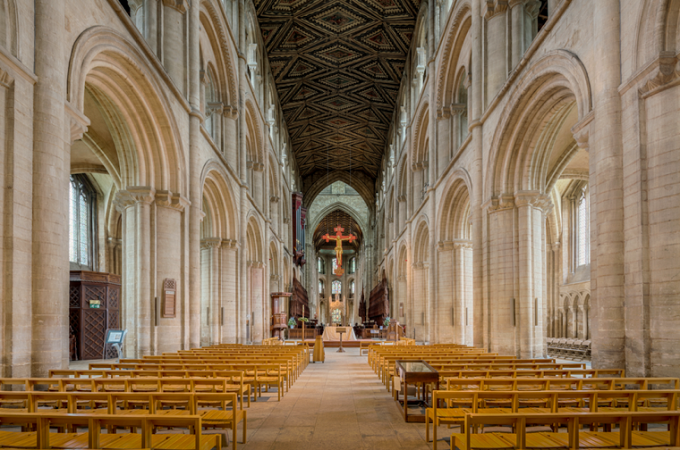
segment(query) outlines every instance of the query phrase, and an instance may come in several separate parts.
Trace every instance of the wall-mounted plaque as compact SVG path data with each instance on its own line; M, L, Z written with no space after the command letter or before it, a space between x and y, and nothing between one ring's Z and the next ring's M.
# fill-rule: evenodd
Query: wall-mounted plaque
M161 313L162 318L176 318L176 281L173 279L165 279L163 283L163 303Z

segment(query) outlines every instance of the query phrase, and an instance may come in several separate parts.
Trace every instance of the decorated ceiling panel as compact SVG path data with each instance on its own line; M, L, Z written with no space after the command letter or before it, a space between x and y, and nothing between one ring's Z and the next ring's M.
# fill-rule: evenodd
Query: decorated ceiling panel
M255 0L261 29L301 175L305 177L320 171L350 169L350 151L352 171L362 171L372 178L377 177L408 51L414 30L420 0Z

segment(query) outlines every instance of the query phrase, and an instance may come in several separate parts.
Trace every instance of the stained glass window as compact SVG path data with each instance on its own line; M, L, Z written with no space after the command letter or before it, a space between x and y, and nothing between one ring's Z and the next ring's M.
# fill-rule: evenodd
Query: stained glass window
M70 261L77 264L82 267L86 267L92 269L92 263L94 250L93 239L94 211L95 193L85 176L73 175L71 179L69 213L69 251Z
M349 273L351 274L356 272L356 257L352 257L349 261Z
M318 259L317 257L318 273L321 274L325 274L325 267L323 259L319 257Z
M350 295L354 295L355 291L355 282L353 279L350 283L349 288L350 286Z
M332 294L341 294L341 282L338 280L336 280L332 282Z
M335 258L332 259L332 263L333 273L335 273L336 272L338 267L337 263L337 259Z
M318 289L319 295L323 297L325 295L324 284L322 280L319 280L318 285Z

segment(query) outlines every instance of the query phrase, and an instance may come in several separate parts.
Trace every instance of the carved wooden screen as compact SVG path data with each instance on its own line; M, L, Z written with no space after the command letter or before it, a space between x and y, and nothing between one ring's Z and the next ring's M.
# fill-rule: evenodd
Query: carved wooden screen
M116 356L115 351L109 346L105 346L105 338L107 329L120 329L120 276L112 274L84 271L71 271L70 276L69 305L69 334L75 337L75 348L70 357L85 360L107 358Z

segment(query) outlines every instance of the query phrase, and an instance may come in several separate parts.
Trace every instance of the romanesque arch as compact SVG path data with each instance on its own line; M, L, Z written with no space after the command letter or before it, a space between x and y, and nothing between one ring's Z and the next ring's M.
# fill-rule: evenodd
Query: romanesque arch
M18 59L21 59L19 48L19 40L18 11L17 9L16 0L0 0L0 46L4 47L10 54Z
M180 163L184 160L183 149L177 144L182 142L164 90L157 83L157 76L151 73L145 58L134 45L116 31L102 26L95 26L83 32L76 41L71 52L68 75L67 99L79 112L84 113L87 92L94 97L109 117L112 127L116 129L114 137L120 158L121 186L146 186L186 195L186 177Z
M442 41L443 49L438 66L436 93L436 105L437 111L439 111L455 102L455 95L457 87L456 79L460 66L464 64L461 58L463 52L463 48L469 38L469 32L472 22L470 1L464 1L456 4L456 9L451 13L453 17L443 34Z

